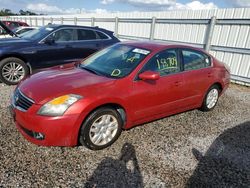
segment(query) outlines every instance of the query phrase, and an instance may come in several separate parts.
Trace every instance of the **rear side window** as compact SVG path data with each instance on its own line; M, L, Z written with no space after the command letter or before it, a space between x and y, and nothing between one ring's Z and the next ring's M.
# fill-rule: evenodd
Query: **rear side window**
M161 76L180 72L180 64L177 58L177 54L176 50L165 50L157 54L149 60L141 72L150 71L148 70L152 71L159 72Z
M81 29L79 29L77 30L78 34L78 40L95 40L97 39L97 35L96 34L93 30Z
M98 39L108 39L109 37L103 33L101 32L96 31L97 35L98 35Z
M183 60L184 66L184 70L195 70L208 67L211 66L211 62L210 57L205 54L204 53L190 50L182 50Z

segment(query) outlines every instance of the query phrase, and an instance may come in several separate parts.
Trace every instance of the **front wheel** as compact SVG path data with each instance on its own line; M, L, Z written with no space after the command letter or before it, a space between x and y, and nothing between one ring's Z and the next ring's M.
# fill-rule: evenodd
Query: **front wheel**
M29 71L27 65L20 59L12 57L8 58L6 58L1 61L0 62L0 80L4 83L8 85L15 85L28 75Z
M208 92L207 92L202 104L201 109L203 111L210 111L215 108L216 105L218 101L219 97L220 90L218 86L217 85L213 85L213 86L209 88Z
M84 145L90 149L94 150L98 150L103 149L109 146L115 142L117 140L121 133L122 129L122 123L123 125L122 119L119 113L114 109L104 107L106 108L102 108L98 109L91 114L86 120L81 127L79 140L80 144Z

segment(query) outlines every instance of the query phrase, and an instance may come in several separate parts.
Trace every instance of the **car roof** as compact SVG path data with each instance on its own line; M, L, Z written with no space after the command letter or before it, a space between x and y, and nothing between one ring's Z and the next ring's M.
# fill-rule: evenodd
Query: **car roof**
M87 29L93 29L102 31L106 32L110 32L113 33L113 31L107 30L103 28L100 28L96 26L96 27L83 26L75 25L63 25L53 24L49 24L44 27L58 28L67 27L68 27Z
M203 49L197 48L190 45L174 44L169 43L165 42L158 41L143 40L139 41L127 41L122 43L133 46L139 48L143 48L152 51L159 51L168 48L185 48L189 49L196 50L206 53Z

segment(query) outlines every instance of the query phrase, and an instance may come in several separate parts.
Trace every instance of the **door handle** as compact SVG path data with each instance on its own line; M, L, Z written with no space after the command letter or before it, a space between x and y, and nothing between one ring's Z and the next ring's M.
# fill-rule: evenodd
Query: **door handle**
M208 73L208 77L212 77L212 73L210 73L212 72Z
M174 83L175 86L180 86L182 82L181 81L177 81L175 82Z

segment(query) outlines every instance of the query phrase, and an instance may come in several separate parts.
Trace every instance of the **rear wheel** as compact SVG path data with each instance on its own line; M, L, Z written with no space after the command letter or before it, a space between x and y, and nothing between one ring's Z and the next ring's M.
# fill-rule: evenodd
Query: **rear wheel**
M94 150L98 150L103 149L109 146L115 142L117 140L121 133L122 129L122 123L123 125L122 119L120 115L115 109L105 107L96 110L88 117L81 127L79 140L80 144L84 145L90 149Z
M0 80L4 83L8 85L14 85L18 84L21 80L27 76L29 72L27 65L20 59L12 57L8 58L6 58L1 61L0 62Z
M216 85L214 85L210 87L203 101L201 109L203 111L209 111L214 109L218 101L219 97L220 90L218 86Z

